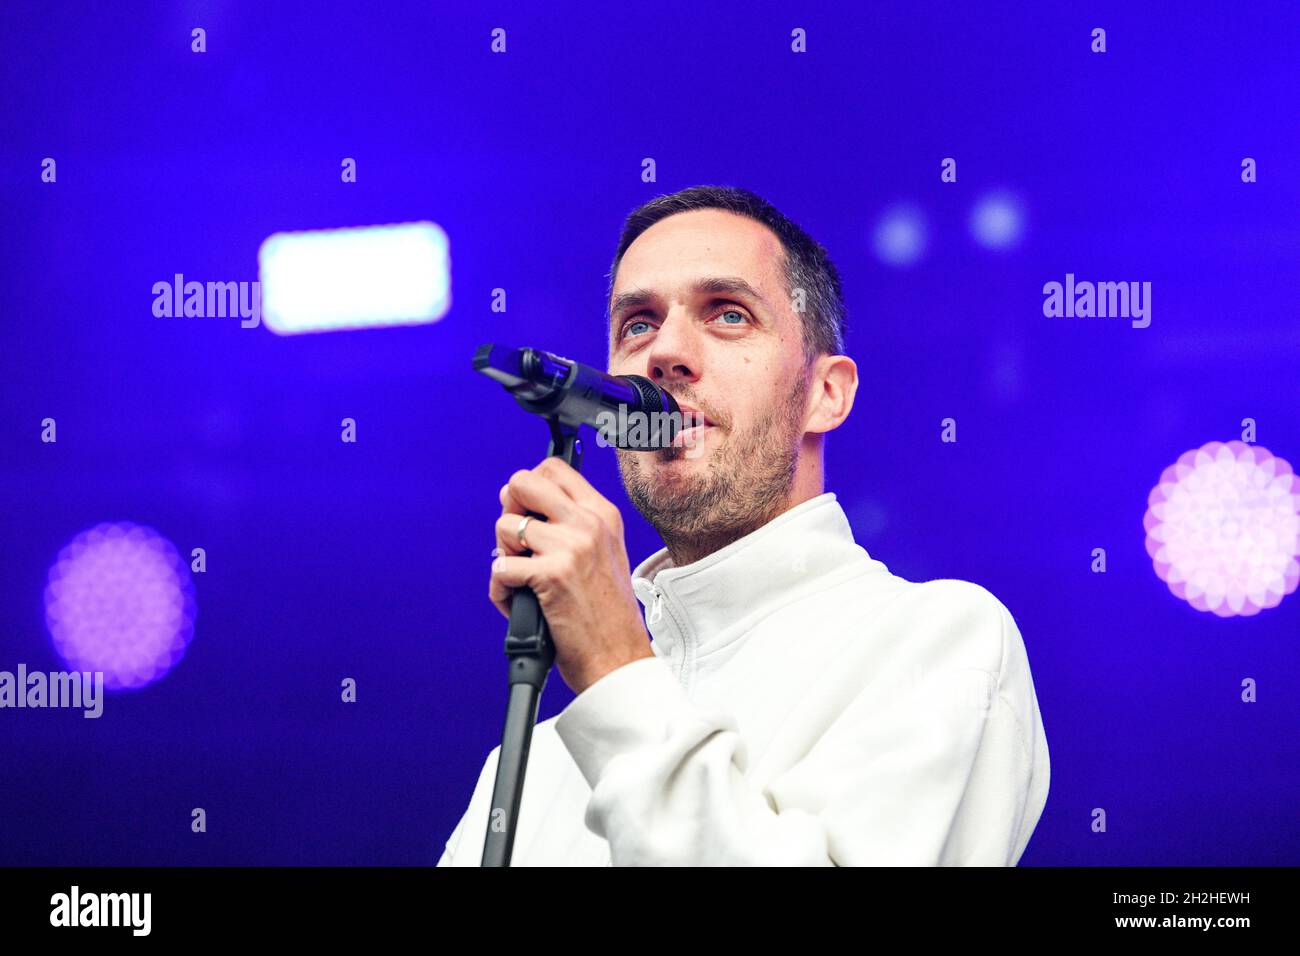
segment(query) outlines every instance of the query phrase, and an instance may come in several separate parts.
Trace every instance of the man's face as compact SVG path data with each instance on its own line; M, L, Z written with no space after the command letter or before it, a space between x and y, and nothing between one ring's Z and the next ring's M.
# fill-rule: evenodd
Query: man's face
M807 383L801 335L802 319L792 308L783 270L784 252L776 236L759 223L739 215L713 209L674 214L644 231L626 251L616 274L611 303L610 374L643 374L672 394L682 408L700 413L709 423L679 436L681 447L655 452L617 452L623 481L633 503L664 537L705 536L732 538L759 527L784 508L798 459L803 432Z

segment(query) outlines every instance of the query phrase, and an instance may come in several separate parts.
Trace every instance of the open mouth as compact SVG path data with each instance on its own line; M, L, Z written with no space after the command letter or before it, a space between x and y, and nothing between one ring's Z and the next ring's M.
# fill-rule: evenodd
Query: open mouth
M705 432L715 426L705 423L681 430L675 435L671 444L674 447L692 448L700 442Z
M711 420L696 408L679 402L683 428L677 432L672 441L672 447L692 448L702 440L703 436L708 429L715 427Z

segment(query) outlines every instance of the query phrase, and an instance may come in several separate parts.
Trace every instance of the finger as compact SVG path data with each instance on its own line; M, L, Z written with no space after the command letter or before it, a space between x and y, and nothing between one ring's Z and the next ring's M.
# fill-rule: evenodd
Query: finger
M523 587L531 587L545 569L539 567L543 559L539 557L519 556L502 556L495 559L492 565L492 583L501 588L511 590Z
M515 513L506 513L497 520L495 530L498 547L502 553L509 555L523 554L529 551L535 554L544 554L555 547L562 535L562 531L549 525L546 521L536 518L528 522L524 534L525 542L521 544L519 538L519 528L525 516Z
M491 602L503 616L510 617L510 609L509 602L512 591L499 585L489 576L489 598Z
M552 456L543 460L533 471L544 476L552 481L564 491L572 500L580 505L588 506L592 501L603 498L585 478L562 458Z
M616 506L602 495L576 470L561 458L553 456L544 460L533 470L543 474L563 490L568 497L580 507L592 512L602 519L607 525L621 532L622 524L621 514Z
M551 520L562 521L572 515L577 506L560 487L548 478L532 470L521 470L514 473L507 484L503 508L510 512L521 514L532 512L542 515Z
M576 490L581 494L581 486L587 484L579 473L558 456L548 456L531 470L536 474L555 480L557 485L566 495L575 500L572 491ZM504 509L521 511L526 509L514 507L510 493L510 486L508 482L500 491L499 496ZM577 485L572 481L573 477L578 479ZM587 486L594 494L594 488Z
M495 574L489 573L489 597L494 606L508 619L510 616L514 589L498 581ZM492 567L495 569L497 561L502 558L494 559Z
M505 617L509 618L512 605L514 592L520 587L531 586L540 574L539 565L544 559L538 557L520 556L501 556L493 561L489 584L489 597L492 602Z

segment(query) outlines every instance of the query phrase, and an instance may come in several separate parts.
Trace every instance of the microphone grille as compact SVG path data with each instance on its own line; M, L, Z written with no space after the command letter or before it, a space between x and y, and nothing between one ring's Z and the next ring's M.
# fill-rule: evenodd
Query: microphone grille
M639 400L638 412L648 417L645 441L633 443L626 435L619 435L616 444L623 449L648 451L669 447L681 427L680 410L673 396L646 377L635 375L617 376L633 387L638 394Z
M660 411L677 413L679 409L675 400L672 396L649 379L638 375L618 376L630 384L638 391L640 398L640 410L647 412L655 412Z

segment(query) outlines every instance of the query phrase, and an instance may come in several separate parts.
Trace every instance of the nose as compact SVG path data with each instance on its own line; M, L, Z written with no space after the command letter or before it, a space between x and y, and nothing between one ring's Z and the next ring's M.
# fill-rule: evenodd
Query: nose
M684 314L669 314L661 325L647 354L647 374L656 384L667 385L684 382L694 382L699 380L701 356L689 316Z

